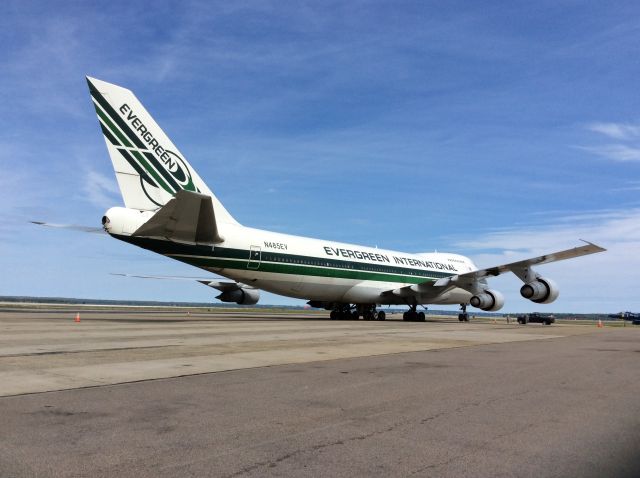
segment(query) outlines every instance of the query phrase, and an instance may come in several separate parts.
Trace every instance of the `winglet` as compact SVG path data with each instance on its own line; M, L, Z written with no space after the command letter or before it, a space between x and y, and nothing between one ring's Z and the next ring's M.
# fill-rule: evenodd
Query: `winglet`
M592 246L598 250L596 251L593 252L602 252L606 251L606 249L593 243L583 239L578 239L581 241L585 243L590 246Z

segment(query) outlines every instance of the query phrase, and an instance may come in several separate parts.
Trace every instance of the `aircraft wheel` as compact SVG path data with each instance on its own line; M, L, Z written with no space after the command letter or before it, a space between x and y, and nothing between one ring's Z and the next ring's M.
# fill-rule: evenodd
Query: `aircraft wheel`
M338 312L334 310L330 312L330 319L332 320L336 320L340 317L338 317Z
M403 320L410 321L415 321L417 320L417 316L418 314L414 311L410 311L412 310L405 312L403 315Z
M377 314L377 320L384 321L386 319L386 315L384 311L379 311Z
M351 314L351 319L354 320L359 320L359 314L358 312L354 310Z
M426 317L424 312L421 312L417 313L417 321L421 322L425 322L426 321Z

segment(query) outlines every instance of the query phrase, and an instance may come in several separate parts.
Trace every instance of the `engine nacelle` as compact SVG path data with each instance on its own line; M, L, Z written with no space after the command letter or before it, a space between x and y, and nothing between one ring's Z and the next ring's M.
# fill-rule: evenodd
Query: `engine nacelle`
M333 302L323 301L311 300L307 302L308 303L306 304L313 308L322 308L326 310L331 310L335 307Z
M110 234L125 235L130 235L146 222L153 216L153 212L119 207L113 207L106 211L102 219L104 230Z
M553 302L559 297L559 290L556 284L552 280L545 278L539 277L535 280L525 284L520 288L520 293L523 297L532 301L532 302L544 304Z
M219 300L223 302L234 302L240 305L252 305L256 304L259 300L260 294L259 290L255 289L242 288L233 290L229 291L226 291L215 297Z
M474 307L478 308L484 311L495 311L499 310L503 307L504 303L504 299L503 295L499 292L495 290L488 289L481 293L473 296L470 300L470 304Z

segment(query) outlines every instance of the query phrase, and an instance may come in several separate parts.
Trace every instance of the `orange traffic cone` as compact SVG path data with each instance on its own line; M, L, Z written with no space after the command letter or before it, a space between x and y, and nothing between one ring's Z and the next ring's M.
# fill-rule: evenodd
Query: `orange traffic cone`
M80 315L81 314L77 313L75 318L74 321L76 323L80 323L81 319L80 320Z
M599 319L598 322L597 326L598 328L602 328L603 327L603 323L601 319Z

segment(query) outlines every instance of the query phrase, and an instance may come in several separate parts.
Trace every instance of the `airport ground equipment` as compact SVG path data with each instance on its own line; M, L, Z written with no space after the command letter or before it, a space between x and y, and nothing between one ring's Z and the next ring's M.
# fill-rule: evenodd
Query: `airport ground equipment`
M550 314L543 314L535 312L537 313L526 314L518 316L517 319L518 323L522 325L526 325L528 323L541 323L546 325L550 325L555 322L555 317Z

